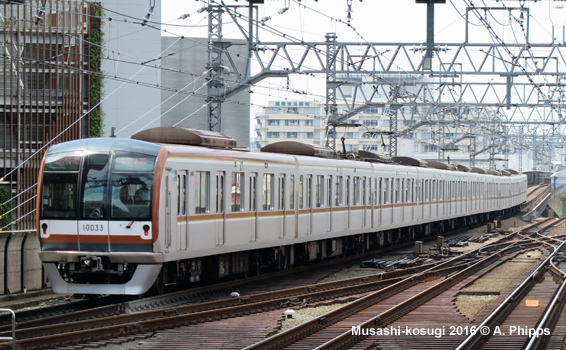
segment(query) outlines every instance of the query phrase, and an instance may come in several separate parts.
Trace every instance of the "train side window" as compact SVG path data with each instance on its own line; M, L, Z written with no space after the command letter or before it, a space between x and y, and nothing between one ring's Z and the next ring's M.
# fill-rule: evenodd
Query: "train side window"
M350 176L347 176L346 178L345 191L345 206L350 206L351 203L350 198Z
M290 175L290 194L289 198L290 208L291 210L295 209L295 196L294 198L295 190L295 177L294 175Z
M408 179L406 180L405 195L405 199L407 203L411 203L412 201L412 179Z
M381 183L381 179L376 178L374 179L373 194L373 205L378 205L379 203L379 198L381 191L379 187L380 187ZM379 180L379 185L378 183Z
M280 174L279 177L279 205L278 210L285 210L285 204L286 190L285 183L286 179L286 175L284 174Z
M399 179L395 179L394 184L394 203L399 203Z
M354 199L353 205L360 205L361 200L360 199L360 193L361 195L360 186L360 177L356 176L353 179L353 201Z
M363 177L362 182L362 205L364 205L365 206L367 201L366 198L366 193L369 192L371 195L371 180L369 183L369 187L370 185L369 191L367 191L366 190L367 177Z
M179 175L176 176L177 188L177 210L178 208L177 216L180 216L181 214L181 176Z
M306 208L312 208L312 175L308 175L307 177L306 188Z
M224 174L223 172L216 174L216 213L223 213L224 211Z
M332 207L332 184L333 182L332 175L329 175L327 181L327 205L328 207Z
M383 183L384 199L383 203L385 204L389 204L390 202L390 192L391 194L390 187L390 183L389 178L385 178L384 180L383 178L384 185Z
M250 175L250 179L249 198L249 211L256 211L256 197L257 173L253 173Z
M210 177L210 172L196 171L195 174L195 213L198 214L204 213L208 213L210 209L210 193L209 189Z
M381 205L382 203L382 178L380 178L375 180L378 181L378 182L376 186L376 191L377 191L376 195L376 199L377 203L375 204Z
M335 206L342 206L342 187L343 177L341 176L336 176L335 189Z
M185 173L182 178L183 179L182 186L183 186L182 191L182 213L183 215L187 215L186 195L187 189L187 176Z
M301 175L299 177L299 190L298 205L299 209L303 209L303 201L304 181L304 177L305 176Z
M324 206L324 176L322 175L317 175L316 177L315 190L315 205L318 209L319 208Z
M274 174L264 174L263 181L263 209L266 210L274 210L274 202L273 204L274 196L274 189L273 185L274 179Z
M231 208L232 212L238 212L244 210L243 196L244 190L244 173L238 172L232 173L231 201Z

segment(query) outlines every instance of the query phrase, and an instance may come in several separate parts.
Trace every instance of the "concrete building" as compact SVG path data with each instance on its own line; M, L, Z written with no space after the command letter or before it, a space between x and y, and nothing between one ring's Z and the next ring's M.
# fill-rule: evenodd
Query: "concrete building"
M161 0L155 0L152 14L149 18L151 26L142 24L149 9L148 2L112 0L106 0L103 5L106 10L105 15L109 18L103 22L104 42L104 52L107 59L103 60L102 69L106 76L104 83L104 95L102 105L102 109L104 113L104 136L110 136L113 128L116 136L126 138L138 131L151 127L160 126L159 122L161 97L159 60L155 60L161 56L161 33L155 26L159 27L160 18Z
M255 147L259 148L274 142L291 140L308 143L325 145L326 125L324 104L315 102L282 100L280 101L270 101L255 118L256 142ZM477 134L473 139L467 137L461 130L449 125L441 126L432 124L419 126L397 139L397 156L407 156L425 160L438 160L470 166L470 153L489 149L491 138ZM391 141L389 135L392 111L385 107L369 107L346 121L350 126L337 128L336 150L341 151L365 150L389 156ZM416 113L404 107L398 110L398 131L403 131L422 122L426 113ZM475 156L474 166L488 168L494 153L483 152ZM490 115L478 116L479 112L470 109L462 116L473 115L477 118L489 119ZM502 169L508 166L500 157L494 164L496 169ZM439 149L439 143L450 146L443 150ZM516 165L518 160L511 161L509 167ZM345 105L338 105L338 111L344 109ZM515 155L511 154L506 156L511 158Z
M206 70L208 58L208 39L195 38L162 37L161 45L163 58L162 60L161 85L167 89L161 90L161 126L176 126L206 130L208 129L208 109L206 105L207 90L206 83ZM235 138L239 147L249 147L250 141L250 97L248 92L244 91L226 100L222 106L221 132ZM245 58L246 45L235 45L227 49L235 58L237 54ZM229 83L235 79L232 73L227 71L224 78ZM243 71L243 59L239 68Z
M0 5L0 21L3 29L0 34L3 56L0 60L0 119L1 187L13 199L2 209L3 221L0 227L4 229L27 229L35 227L35 201L31 200L36 194L37 175L44 151L50 143L57 143L88 136L89 116L87 112L93 104L88 90L91 78L87 73L93 66L90 39L93 33L101 30L90 15L94 10L93 6L84 1L27 0L25 4ZM15 208L10 214L4 215L5 210ZM12 221L16 222L10 227L5 227Z

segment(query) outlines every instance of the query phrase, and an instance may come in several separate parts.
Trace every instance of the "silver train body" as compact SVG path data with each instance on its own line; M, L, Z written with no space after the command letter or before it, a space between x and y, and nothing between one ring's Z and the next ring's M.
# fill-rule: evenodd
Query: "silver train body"
M325 157L324 150L293 144L283 147L295 154L279 153L278 147L267 147L261 152L238 151L222 146L233 144L212 133L189 133L185 128L155 128L135 134L131 139L102 138L73 141L52 146L46 154L41 169L38 202L38 234L41 244L40 257L52 288L57 293L104 294L141 294L152 288L183 280L194 281L237 274L258 273L267 268L284 268L301 263L438 235L445 230L480 223L510 213L526 200L527 178L516 174L496 175L367 161Z

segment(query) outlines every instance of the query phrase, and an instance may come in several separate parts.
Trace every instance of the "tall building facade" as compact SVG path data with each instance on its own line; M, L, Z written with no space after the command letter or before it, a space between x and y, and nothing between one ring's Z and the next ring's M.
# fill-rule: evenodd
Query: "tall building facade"
M138 131L151 127L159 126L160 111L159 107L161 102L160 92L162 85L160 81L161 32L159 28L161 19L161 0L144 1L104 0L103 5L105 10L103 24L104 46L104 59L102 63L102 69L105 74L104 87L104 94L101 105L104 116L104 136L109 136L113 134L118 137L127 138ZM146 17L148 22L144 24Z
M35 227L36 188L38 170L44 153L50 143L56 143L84 137L88 134L89 118L87 112L92 104L89 89L91 77L89 73L92 63L90 39L94 33L100 31L99 22L91 21L92 5L84 1L28 0L25 4L0 5L0 12L2 56L0 60L0 127L1 177L0 188L8 194L2 198L12 198L3 208L12 207L13 211L4 217L3 229L29 229ZM16 222L10 226L5 227L10 220Z
M516 166L516 161L508 165L509 158L505 160L500 158L490 165L494 155L489 153L492 142L488 136L478 135L471 137L453 125L424 124L427 113L417 113L409 108L392 111L387 107L372 107L367 108L360 113L348 119L344 126L336 127L336 150L346 152L357 150L369 151L389 156L391 149L391 125L393 113L397 113L398 132L406 131L397 140L397 156L406 156L426 160L437 160L471 166L470 153L476 153L473 166L486 168L493 167L500 169ZM258 149L268 144L279 141L296 141L322 145L326 145L326 135L325 104L314 102L281 100L268 102L255 117L256 142L254 146ZM489 120L494 117L488 114L480 115L486 112L469 109L461 113L462 117ZM345 109L346 105L338 105L339 112Z
M175 126L205 130L208 130L207 81L207 74L203 73L207 70L208 62L208 40L204 38L178 37L163 37L162 38L162 60L161 85L167 88L161 90L161 111L160 126ZM247 90L226 99L222 105L221 118L221 132L236 139L238 147L249 147L250 133L250 94ZM233 45L225 48L234 57L247 55L245 45ZM235 84L234 73L227 70L225 74L226 84ZM243 71L245 60L240 60L238 70ZM226 67L230 65L223 62Z

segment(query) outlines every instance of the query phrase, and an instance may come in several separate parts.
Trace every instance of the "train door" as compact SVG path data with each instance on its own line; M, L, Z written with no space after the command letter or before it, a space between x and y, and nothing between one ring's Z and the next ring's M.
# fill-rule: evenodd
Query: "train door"
M216 227L216 245L223 245L225 242L225 232L226 216L224 199L225 189L225 172L221 171L216 173L215 189L216 187L215 200L215 209L216 217L215 215Z
M177 250L185 250L188 248L189 226L187 211L187 195L186 197L187 189L187 182L188 178L186 170L179 170L177 174L177 218L176 222Z
M248 199L249 197L248 209L251 214L250 231L250 241L257 241L257 226L258 222L257 199L257 179L258 173L251 173L249 177L249 194Z

